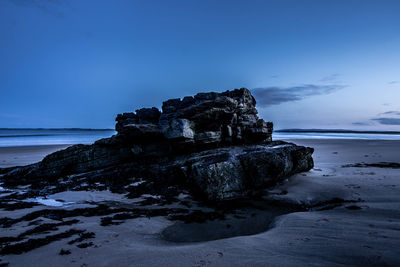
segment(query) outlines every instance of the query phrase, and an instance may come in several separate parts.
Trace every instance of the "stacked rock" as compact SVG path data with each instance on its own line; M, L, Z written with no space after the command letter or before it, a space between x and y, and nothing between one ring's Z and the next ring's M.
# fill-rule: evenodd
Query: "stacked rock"
M222 145L245 144L258 143L262 141L272 141L272 136L273 124L257 117L256 101L248 89L242 88L220 93L213 92L196 94L194 97L188 96L181 99L171 99L163 102L162 113L156 108L144 108L136 111L136 113L127 113L119 114L116 119L117 123L116 128L119 134L128 138L138 138L141 136L151 137L161 136L173 142L181 144L193 144L197 147L202 147L206 148L215 147Z
M117 123L116 125L116 129L118 132L121 131L124 126L130 124L158 124L159 119L161 114L159 110L157 108L153 107L154 108L144 108L137 110L136 109L136 114L134 113L128 113L118 114L116 118Z

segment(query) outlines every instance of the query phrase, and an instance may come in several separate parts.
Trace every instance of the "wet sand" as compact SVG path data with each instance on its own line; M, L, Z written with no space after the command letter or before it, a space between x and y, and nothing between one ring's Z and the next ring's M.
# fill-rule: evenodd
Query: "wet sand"
M27 146L5 147L0 147L0 168L5 168L15 166L21 166L26 165L37 162L41 160L48 154L65 148L70 145L46 145L44 146Z
M400 163L400 141L352 140L293 140L296 144L314 147L315 167L309 172L295 175L280 185L265 191L264 197L251 205L236 209L234 214L227 214L226 219L207 220L201 223L187 223L169 220L168 215L152 217L129 218L125 216L109 225L100 224L104 215L83 216L79 214L60 220L51 216L26 217L26 220L17 221L9 227L0 228L0 237L15 237L38 225L49 224L61 224L51 230L34 234L26 234L21 242L55 235L73 229L93 234L83 235L83 240L72 242L80 237L78 233L22 253L2 255L0 264L8 262L12 266L345 266L400 266L400 168L366 167L350 164L389 162ZM61 205L52 207L41 205L12 211L0 210L0 217L18 218L36 211L52 209L70 211L78 208L89 208L97 203L111 203L121 208L136 205L135 199L127 199L123 194L115 194L108 191L90 191L86 192L63 192L47 197ZM200 206L188 196L181 196L193 206L206 212L210 208ZM258 208L256 206L274 202L286 205L280 207ZM68 226L65 222L75 219L79 221ZM8 158L4 150L0 159ZM298 207L296 212L287 207ZM38 157L38 150L32 152ZM152 208L160 208L155 203ZM302 206L311 208L301 210ZM177 203L170 206L180 207ZM9 147L9 153L14 153Z

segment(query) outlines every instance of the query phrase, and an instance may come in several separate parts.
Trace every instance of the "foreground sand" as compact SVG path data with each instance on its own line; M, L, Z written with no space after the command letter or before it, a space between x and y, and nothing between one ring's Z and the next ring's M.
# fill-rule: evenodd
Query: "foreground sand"
M283 184L267 191L264 199L269 201L273 200L294 205L302 204L315 207L308 211L294 212L276 217L280 212L273 210L262 211L243 208L237 219L218 220L188 224L171 221L164 217L139 218L123 220L119 225L100 226L101 216L75 216L79 221L73 228L93 232L94 236L84 241L89 246L82 248L67 243L77 236L62 239L18 255L2 255L0 263L10 262L10 266L341 266L345 265L360 266L400 266L400 169L393 168L359 167L343 166L356 163L400 162L400 141L336 140L294 140L297 144L315 147L315 167L312 171L294 176ZM87 207L99 202L116 203L120 205L134 205L134 200L106 191L94 191L90 192L65 192L50 196L47 204L68 203L71 204L50 208L70 210L79 207ZM33 220L19 222L7 228L0 228L0 237L14 236L34 227ZM0 217L18 218L35 210L50 209L40 204L39 206L11 211L0 210ZM183 241L208 240L220 236L223 231L232 236L242 233L260 232L261 233L202 242L172 242L167 240ZM42 222L54 223L54 219L40 218ZM57 230L61 232L71 228L67 226L60 226ZM60 255L60 249L69 250L69 255ZM30 238L44 237L47 233L41 233Z

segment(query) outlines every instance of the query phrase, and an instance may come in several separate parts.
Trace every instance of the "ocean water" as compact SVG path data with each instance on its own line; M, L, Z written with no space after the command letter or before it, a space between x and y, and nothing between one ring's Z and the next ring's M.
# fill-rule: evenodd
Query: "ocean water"
M43 145L53 145L76 144L90 144L99 139L109 137L117 133L113 130L102 130L80 129L0 129L0 147L24 146ZM299 133L293 133L274 132L273 137L274 140L307 139L360 139L383 140L400 140L400 135L392 134L377 134L355 133L317 133L313 132Z
M111 136L116 133L114 130L102 130L80 129L0 129L0 147L24 146L45 145L53 145L76 144L90 144L99 139Z
M396 134L372 133L374 134L368 133L332 133L320 132L322 133L316 132L273 132L273 140L279 140L302 139L355 139L378 140L400 140L400 135Z

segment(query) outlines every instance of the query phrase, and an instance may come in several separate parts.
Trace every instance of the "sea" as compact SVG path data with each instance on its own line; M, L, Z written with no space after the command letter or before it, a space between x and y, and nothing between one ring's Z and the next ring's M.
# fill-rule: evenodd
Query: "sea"
M400 140L400 134L376 133L367 133L357 132L349 133L327 132L277 132L273 134L273 140L281 140L304 139L356 139L377 140Z
M29 146L52 145L86 144L90 144L99 139L109 137L117 133L112 129L0 129L0 147Z
M99 139L109 137L117 133L112 129L3 129L0 128L0 147L28 146L51 145L90 144ZM272 135L274 140L314 139L359 139L382 140L400 140L400 134L368 133L346 133L312 132L276 132Z

